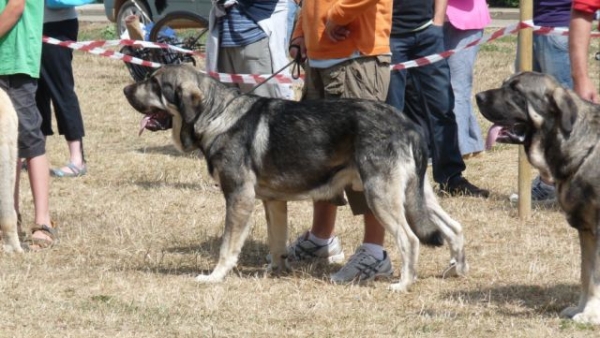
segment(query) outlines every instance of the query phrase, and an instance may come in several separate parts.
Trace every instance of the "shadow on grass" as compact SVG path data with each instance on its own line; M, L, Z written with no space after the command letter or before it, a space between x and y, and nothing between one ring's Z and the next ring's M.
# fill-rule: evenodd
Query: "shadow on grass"
M193 183L170 182L164 180L157 180L153 181L145 180L139 180L132 183L146 190L156 190L168 186L176 189L189 190L195 190L200 191L209 190L215 192L219 192L218 190L201 182Z
M497 308L497 312L503 315L508 316L521 317L525 315L533 313L547 317L557 317L562 310L569 306L577 305L580 289L578 284L556 284L551 286L523 285L516 285L512 285L482 288L470 291L457 291L448 293L443 297L455 299L461 299L469 303L478 303L484 305L491 305Z
M221 243L221 236L206 236L204 241L196 245L181 245L164 248L159 252L145 254L144 260L133 269L137 270L170 275L187 275L194 276L198 274L210 274L217 264ZM243 278L265 277L268 263L267 258L269 251L268 244L263 241L258 241L248 238L245 242L238 259L237 266L229 273ZM336 265L330 265L324 262L312 263L304 263L295 262L290 263L291 271L281 276L299 276L299 278L313 278L327 281L330 273L338 270L342 266Z
M136 149L137 152L142 153L157 154L161 154L178 157L197 157L201 159L203 158L202 154L198 151L187 153L183 153L178 150L173 144L168 144L160 146L145 146L141 148Z

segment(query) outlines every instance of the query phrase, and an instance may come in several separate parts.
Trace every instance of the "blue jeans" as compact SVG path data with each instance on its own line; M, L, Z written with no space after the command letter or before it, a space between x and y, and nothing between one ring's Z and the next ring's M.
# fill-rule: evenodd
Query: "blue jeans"
M386 102L397 108L420 126L428 143L432 160L433 177L436 183L444 184L456 177L460 177L466 167L459 150L456 119L453 111L454 97L450 80L450 72L447 59L429 65L398 71L392 71L390 79L390 85ZM444 51L443 27L432 25L420 31L391 36L390 45L392 52L392 63L395 64Z
M533 34L533 66L531 70L551 75L557 79L563 85L572 89L573 85L570 69L570 61L568 53L568 36L548 35ZM519 69L519 50L520 46L517 46L517 56L515 64L515 69Z
M573 88L573 84L570 69L570 61L568 53L568 36L548 35L542 35L534 34L533 41L533 48L534 53L533 70L554 76L560 83L569 88Z
M454 111L458 128L459 149L462 155L483 151L484 149L484 142L480 127L472 106L472 95L473 73L474 66L479 48L478 46L474 46L456 53L448 58L451 76L451 82L455 99ZM476 29L470 30L463 30L457 29L448 22L444 26L444 37L445 49L449 50L465 46L483 36L483 30Z

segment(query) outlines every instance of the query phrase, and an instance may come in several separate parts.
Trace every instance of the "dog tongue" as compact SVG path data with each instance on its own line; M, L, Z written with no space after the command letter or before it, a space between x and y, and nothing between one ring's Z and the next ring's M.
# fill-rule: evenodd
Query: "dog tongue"
M151 118L151 117L152 116L148 115L141 120L140 124L140 128L138 136L142 136L141 135L145 129Z

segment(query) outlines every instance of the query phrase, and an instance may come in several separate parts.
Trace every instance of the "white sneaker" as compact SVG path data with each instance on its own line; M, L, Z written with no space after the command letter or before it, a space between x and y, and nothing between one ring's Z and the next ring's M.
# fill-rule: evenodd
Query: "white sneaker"
M554 185L544 183L538 175L532 182L531 194L531 198L532 204L539 205L550 205L556 203L556 193ZM511 202L516 203L520 200L518 194L511 194L509 198Z
M292 261L313 260L325 259L330 263L341 263L345 257L339 240L337 236L333 237L330 243L323 245L318 245L309 239L309 232L307 231L306 233L297 238L297 239L292 245L288 247L288 259Z
M393 273L393 269L388 255L386 251L383 251L384 255L384 258L380 260L368 253L366 249L361 246L357 249L355 253L345 265L336 273L330 276L332 283L341 283L364 282L373 280L380 277L390 277Z

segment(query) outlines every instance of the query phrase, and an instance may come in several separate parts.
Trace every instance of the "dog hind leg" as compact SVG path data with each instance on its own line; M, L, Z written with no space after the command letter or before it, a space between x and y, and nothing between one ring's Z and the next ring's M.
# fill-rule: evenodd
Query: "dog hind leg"
M390 290L401 292L406 292L410 286L416 279L416 268L418 261L419 249L420 243L418 238L411 229L406 218L404 205L406 181L405 175L399 175L399 179L394 179L390 180L371 177L368 181L364 182L364 189L368 204L377 219L381 224L394 238L398 247L401 256L402 264L401 277L399 282L390 285Z
M433 220L438 227L449 246L451 255L450 267L445 271L444 276L462 276L466 275L469 269L464 248L464 237L461 224L449 216L441 206L438 201L432 188L430 182L426 179L424 183L425 189L424 189L427 208L433 217Z
M246 183L244 187L232 193L226 194L226 205L225 228L223 234L218 263L210 275L205 275L201 274L196 277L196 281L206 283L210 283L221 282L225 277L236 265L243 245L248 234L250 226L249 222L254 206L254 189L252 183Z
M267 270L269 273L280 273L289 269L287 262L287 250L286 245L288 224L287 221L287 201L263 201L267 222L269 246L271 257L271 261Z

